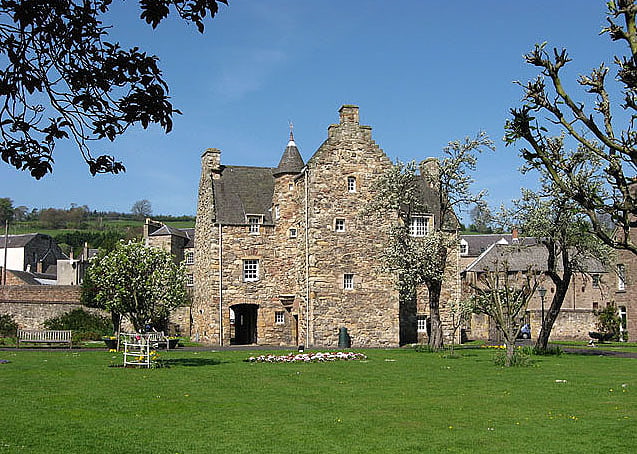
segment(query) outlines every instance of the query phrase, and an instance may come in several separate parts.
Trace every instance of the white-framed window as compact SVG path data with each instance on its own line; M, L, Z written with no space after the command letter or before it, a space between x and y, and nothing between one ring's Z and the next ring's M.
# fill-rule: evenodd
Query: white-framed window
M251 215L247 216L247 217L249 228L249 233L252 234L259 234L261 221L262 220L260 216L249 216Z
M334 228L335 232L344 232L345 230L345 219L340 218L336 218L335 221Z
M193 286L194 284L194 277L192 273L188 273L187 275L186 273L186 285L189 286Z
M347 273L343 275L343 288L347 290L353 289L354 287L354 274L348 273Z
M243 262L243 279L245 282L258 281L259 279L259 259L244 259Z
M295 228L290 228L289 231L289 238L297 238L297 229Z
M289 191L292 191L294 188L294 184L290 182L288 186Z
M356 192L356 177L352 176L348 176L350 177L347 177L347 186L348 192Z
M412 216L410 219L409 228L409 232L410 236L419 237L427 236L430 232L430 225L432 220L432 216Z
M275 324L280 325L285 324L285 313L282 311L278 311L276 312L275 313Z
M616 268L618 281L617 282L617 290L621 291L625 290L625 265L621 264L617 264Z
M427 319L425 315L417 315L417 332L426 332L426 323Z
M275 218L276 220L280 219L280 207L279 205L275 205Z
M194 264L194 251L186 251L185 254L185 263L186 265L190 265Z
M593 274L592 277L592 287L595 288L599 288L600 284L601 277L600 274Z
M467 255L468 253L468 244L466 240L462 239L461 238L460 245L460 255Z

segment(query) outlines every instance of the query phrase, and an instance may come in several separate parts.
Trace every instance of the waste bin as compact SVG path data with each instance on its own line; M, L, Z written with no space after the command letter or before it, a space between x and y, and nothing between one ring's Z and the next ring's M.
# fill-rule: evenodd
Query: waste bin
M341 327L339 331L339 336L338 347L341 348L350 348L351 346L351 339L350 335L349 335L346 327Z

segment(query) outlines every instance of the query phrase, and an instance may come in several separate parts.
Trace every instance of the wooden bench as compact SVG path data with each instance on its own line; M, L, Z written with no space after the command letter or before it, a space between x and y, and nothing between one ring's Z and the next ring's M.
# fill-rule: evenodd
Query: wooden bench
M25 330L17 329L17 348L19 348L21 343L68 343L70 348L72 348L72 330Z

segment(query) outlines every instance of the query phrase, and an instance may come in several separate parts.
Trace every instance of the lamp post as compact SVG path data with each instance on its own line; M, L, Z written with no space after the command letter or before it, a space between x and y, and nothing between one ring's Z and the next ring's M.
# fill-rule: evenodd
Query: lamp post
M542 331L544 328L545 315L544 306L545 297L547 290L547 289L542 286L538 287L538 292L540 296L541 300L541 311Z

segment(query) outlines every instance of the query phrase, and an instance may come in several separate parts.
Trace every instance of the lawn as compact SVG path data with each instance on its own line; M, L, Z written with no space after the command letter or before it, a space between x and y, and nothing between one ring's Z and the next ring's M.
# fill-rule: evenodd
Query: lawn
M457 360L433 353L419 353L409 350L367 350L368 361L303 364L269 364L244 362L251 352L170 352L161 354L170 367L148 370L108 367L121 362L119 355L102 351L58 351L0 351L0 358L12 361L0 367L0 452L130 453L322 453L504 452L565 453L634 452L637 445L637 359L569 355L539 358L533 367L506 369L494 366L491 359L495 352L487 349L463 350Z

